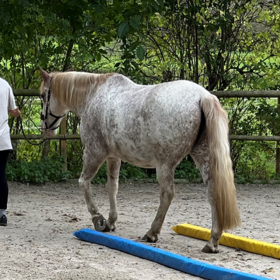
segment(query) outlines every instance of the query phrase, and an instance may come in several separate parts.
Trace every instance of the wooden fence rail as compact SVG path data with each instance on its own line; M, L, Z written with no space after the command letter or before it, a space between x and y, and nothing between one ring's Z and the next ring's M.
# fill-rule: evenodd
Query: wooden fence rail
M280 103L280 91L273 90L269 91L212 91L210 92L220 98L236 98L240 97L245 98L278 98L278 103ZM238 135L229 135L230 140L251 141L272 141L276 142L276 169L276 173L280 173L280 149L278 148L278 142L280 142L280 136L260 136ZM60 141L60 151L65 160L64 170L68 169L67 168L67 153L66 140L76 140L80 139L80 136L76 134L74 135L66 135L66 118L64 118L61 123L60 135L56 135L47 139L58 140ZM40 96L40 91L37 89L14 89L14 96ZM25 139L23 135L11 135L11 138L15 140L23 140ZM43 139L43 135L28 135L28 139Z
M269 97L280 97L280 91L274 90L267 91L263 90L265 91L212 91L210 92L220 98L224 97L225 98L235 98L239 97L250 98L255 98L264 97L262 98ZM14 95L19 96L40 96L40 91L37 89L14 89Z
M273 90L269 91L212 91L210 92L220 98L235 98L239 97L248 98L264 98L269 97L276 98L280 98L280 91ZM265 136L233 135L229 135L230 139L234 140L249 141L280 141L280 136ZM17 96L40 96L40 93L38 89L15 89L13 93ZM65 134L67 129L63 129L65 132L61 133L64 135L57 135L50 139L64 140L79 139L79 136L69 135L69 139ZM29 135L28 137L32 139L42 139L40 135ZM25 139L19 135L12 135L12 139ZM66 123L66 119L62 120ZM64 125L63 121L61 125Z
M280 136L255 136L235 135L231 135L228 137L232 140L249 141L271 141L273 142L280 141ZM80 135L78 134L60 134L50 137L47 138L50 140L76 140L80 139ZM31 140L40 140L44 139L43 135L27 135L27 138ZM10 137L14 140L25 140L24 136L20 134L14 134Z

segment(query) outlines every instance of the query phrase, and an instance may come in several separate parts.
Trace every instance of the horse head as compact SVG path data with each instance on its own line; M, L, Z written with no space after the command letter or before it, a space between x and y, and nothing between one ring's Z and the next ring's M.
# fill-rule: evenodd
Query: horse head
M55 135L58 128L63 118L68 112L67 108L60 103L52 94L52 86L54 82L52 74L49 74L41 68L40 69L42 79L41 90L41 95L43 102L41 117L41 126L43 130L43 134L47 136L51 136Z

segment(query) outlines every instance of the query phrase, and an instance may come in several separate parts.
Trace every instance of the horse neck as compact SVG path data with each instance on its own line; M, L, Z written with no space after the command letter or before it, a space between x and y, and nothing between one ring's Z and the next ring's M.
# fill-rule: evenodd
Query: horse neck
M78 106L74 109L70 110L72 112L80 118L81 118L84 112L85 112L86 102L84 103L83 104Z
M71 111L72 112L80 117L84 110L86 105L86 101L89 94L90 93L87 93L83 95L79 93L79 90L76 90L74 87L71 91L71 92L66 91L63 95L57 97L57 101L59 102L62 107L64 107L67 112ZM79 96L75 96L75 92L77 95Z
M103 85L109 77L114 74L101 74L83 73L73 72L65 75L68 77L63 79L63 76L57 76L55 80L56 82L56 92L60 92L59 96L57 96L58 100L60 101L62 106L65 106L69 110L80 116L83 113L88 102L87 103L88 98L91 98L96 92L100 85Z

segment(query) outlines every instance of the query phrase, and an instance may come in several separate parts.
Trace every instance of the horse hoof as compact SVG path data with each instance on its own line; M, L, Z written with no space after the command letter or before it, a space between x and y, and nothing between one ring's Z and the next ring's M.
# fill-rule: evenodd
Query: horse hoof
M106 219L101 215L98 217L94 217L92 220L92 221L94 225L95 230L101 232L105 232L110 231L110 230L106 223Z
M142 241L149 242L149 243L153 243L157 242L158 239L157 236L149 236L146 234L142 239Z
M205 246L202 250L202 252L207 253L217 253L220 251L216 248L212 249L209 245L205 245Z

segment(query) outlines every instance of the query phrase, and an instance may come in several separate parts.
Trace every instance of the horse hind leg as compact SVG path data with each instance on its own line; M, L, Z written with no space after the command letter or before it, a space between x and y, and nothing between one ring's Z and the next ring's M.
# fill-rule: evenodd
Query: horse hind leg
M151 242L155 242L158 240L158 236L160 232L167 212L174 196L174 171L175 167L170 167L166 165L162 165L162 166L156 168L157 176L158 181L160 186L160 204L155 218L151 226L151 228L142 239L145 241Z
M109 217L107 221L107 228L113 231L116 229L115 224L117 220L118 215L117 214L117 198L116 198L118 191L119 171L120 171L121 161L119 158L108 158L107 161L108 178L106 187L109 197L110 204L110 208Z
M94 176L95 176L106 157L105 153L100 152L93 156L92 152L85 148L83 159L84 159L83 170L81 175L79 179L79 185L83 192L84 196L87 206L88 210L91 215L94 226L97 231L109 231L106 225L106 221L104 218L99 212L97 207L94 203L92 198L91 181Z
M213 185L210 174L210 161L208 149L208 144L206 138L207 137L203 137L199 143L198 143L190 154L193 159L198 167L202 176L204 184L206 185L208 193L208 200L210 204L211 208L212 216L212 222L211 237L210 239L202 250L203 252L208 253L218 253L219 251L218 247L221 236L223 232L220 228L218 222L218 218L214 200Z

